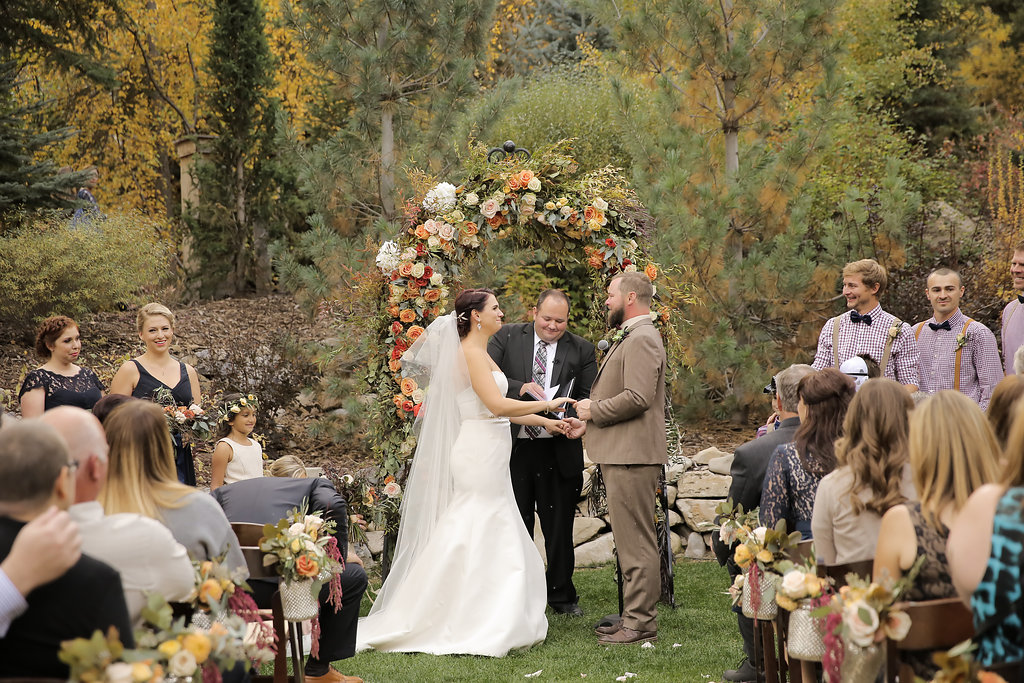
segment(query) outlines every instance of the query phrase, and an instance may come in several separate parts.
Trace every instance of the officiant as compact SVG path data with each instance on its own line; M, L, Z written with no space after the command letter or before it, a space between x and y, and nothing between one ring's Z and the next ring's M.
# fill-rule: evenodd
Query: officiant
M544 537L547 562L547 602L554 612L574 616L583 616L572 580L574 568L573 522L582 487L583 453L582 442L551 434L540 428L512 425L513 443L510 466L514 495L525 525L532 538L536 510ZM597 372L595 348L592 343L566 330L569 316L569 301L564 291L549 289L540 293L536 306L531 309L534 322L504 325L489 341L488 352L508 379L508 398L524 400L545 400L567 395L577 400L588 398Z

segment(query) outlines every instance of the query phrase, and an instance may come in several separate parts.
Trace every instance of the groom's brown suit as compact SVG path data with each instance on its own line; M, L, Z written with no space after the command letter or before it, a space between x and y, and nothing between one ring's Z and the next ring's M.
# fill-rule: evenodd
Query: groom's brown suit
M656 631L657 602L660 595L660 569L655 528L655 497L658 478L667 459L665 424L665 380L666 358L661 336L649 318L642 318L631 324L621 341L610 348L605 355L591 391L591 418L584 438L589 458L600 465L606 489L609 514L624 581L623 627L639 631Z

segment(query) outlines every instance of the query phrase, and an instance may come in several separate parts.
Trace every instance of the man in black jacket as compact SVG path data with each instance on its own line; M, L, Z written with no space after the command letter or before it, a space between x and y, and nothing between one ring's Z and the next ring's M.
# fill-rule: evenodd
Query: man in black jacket
M547 601L556 613L581 616L577 594L572 582L574 568L573 521L582 487L583 452L582 441L546 433L543 429L513 425L513 448L510 461L511 478L516 501L528 533L533 534L535 508L544 534L547 565ZM531 395L542 397L552 387L559 387L558 396L564 396L569 383L573 381L571 397L578 400L588 398L597 370L595 346L583 338L566 331L570 302L562 291L550 289L540 293L537 305L532 310L535 322L504 325L489 341L488 352L508 379L508 398L530 400Z
M212 494L221 506L230 522L275 523L307 501L309 513L323 513L323 518L337 522L335 536L339 550L346 559L345 571L341 574L342 592L342 607L337 613L328 600L329 587L325 584L319 596L320 608L319 620L321 632L318 658L309 657L305 667L306 682L354 683L362 679L342 675L329 665L334 661L354 656L360 602L367 585L367 576L357 555L348 552L347 535L349 521L346 501L327 479L261 477L237 482L219 487ZM262 608L268 608L277 583L251 579L255 602Z
M56 658L63 640L90 638L97 629L105 634L110 626L116 627L121 641L126 647L135 647L121 580L118 571L97 560L82 554L73 565L58 578L36 587L26 594L27 609L12 622L6 636L0 639L0 678L38 677L67 679L70 669ZM75 499L75 468L64 441L53 428L35 419L4 425L0 433L0 563L10 554L18 533L31 521L44 515L54 506L65 511Z
M734 505L740 504L747 513L760 505L763 484L769 462L776 447L793 441L800 422L797 412L797 388L801 379L815 370L809 365L797 364L784 369L773 378L772 404L777 420L775 430L737 447L731 469L732 480L728 496ZM755 680L756 676L752 663L754 656L754 644L753 621L737 610L738 625L743 639L744 652L748 659L737 669L727 671L722 675L726 681L741 682ZM726 546L715 533L713 537L713 546L720 563L728 568L731 579L742 572L732 560L732 546Z

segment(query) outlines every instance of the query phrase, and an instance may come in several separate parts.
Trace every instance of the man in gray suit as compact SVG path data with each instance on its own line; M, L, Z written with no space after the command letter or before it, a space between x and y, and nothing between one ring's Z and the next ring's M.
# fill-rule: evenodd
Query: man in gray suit
M772 406L778 419L775 430L737 447L731 469L732 480L728 497L735 504L741 504L746 512L759 506L764 478L769 461L776 447L793 441L800 422L797 412L797 389L801 378L816 371L809 365L795 364L781 371L772 380ZM743 642L744 653L747 658L737 669L724 671L723 677L726 681L737 682L755 681L756 672L752 663L754 659L754 644L753 621L735 609ZM715 533L713 534L713 547L720 564L727 567L731 579L741 572L732 559L732 547L725 545Z
M667 461L665 422L665 383L666 357L661 336L649 315L654 289L650 280L644 273L628 272L616 276L609 285L606 303L609 327L617 330L612 345L605 354L590 396L575 405L579 420L572 421L571 437L579 437L585 432L589 459L599 464L605 485L610 520L623 576L623 613L619 622L612 626L598 628L601 644L628 644L657 640L657 605L661 587L660 566L655 525L655 498L658 479Z
M583 616L572 580L574 565L573 522L582 487L583 449L580 441L546 433L543 429L513 425L513 447L510 462L510 470L515 498L528 532L533 535L535 512L539 519L544 538L547 563L547 601L554 612L574 616ZM508 379L508 398L530 400L530 395L542 395L552 387L559 387L558 396L564 396L571 381L571 397L578 400L588 398L597 370L595 348L592 343L567 331L569 304L567 296L559 290L549 289L541 292L533 312L534 322L504 325L488 342L488 352Z

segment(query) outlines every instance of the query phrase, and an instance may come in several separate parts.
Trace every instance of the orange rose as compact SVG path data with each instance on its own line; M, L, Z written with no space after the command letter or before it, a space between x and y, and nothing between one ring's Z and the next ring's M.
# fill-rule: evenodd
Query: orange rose
M399 272L403 277L407 277L411 276L412 269L413 263L406 261L401 264L399 268Z
M429 237L430 234L427 230L423 224L416 226L414 233L415 236L420 239L425 240Z
M475 222L466 222L463 227L463 231L465 234L470 236L478 234L479 228Z
M660 316L663 323L668 323L670 318L670 313L668 308L664 308Z
M508 187L512 190L518 190L521 186L518 174L514 174L508 178Z
M420 337L425 331L423 327L417 325L413 325L408 331L407 335L410 340L414 341Z
M534 176L533 172L527 169L525 169L519 173L518 178L521 187L526 187L531 180L532 180Z
M648 278L652 281L656 279L658 273L657 268L653 263L649 263L646 267L644 271Z
M401 390L404 395L409 396L417 389L417 385L414 379L408 378L404 378L401 382L400 386Z
M597 214L597 210L592 206L587 205L584 210L584 220L588 221L595 218Z
M311 559L306 555L300 555L296 561L296 570L299 575L306 577L316 577L319 573L319 566L317 562Z
M588 264L595 269L599 269L603 268L604 264L604 260L602 256L596 253L588 259Z
M397 304L392 304L387 307L387 311L389 315L396 318L400 315L400 310Z
M220 583L214 579L207 579L200 587L198 596L200 601L209 604L219 601L223 593Z
M396 407L400 409L403 401L404 401L404 397L400 394L395 394L393 397L393 401Z
M439 289L429 289L424 292L423 296L426 301L431 302L439 301L441 293Z
M399 360L392 359L388 361L389 368L392 373L398 373L401 368L401 364Z
M403 309L399 315L399 319L404 323L413 323L416 319L416 312L411 309Z
M503 216L500 213L488 219L486 219L488 224L492 227L497 227L503 224L504 220Z

